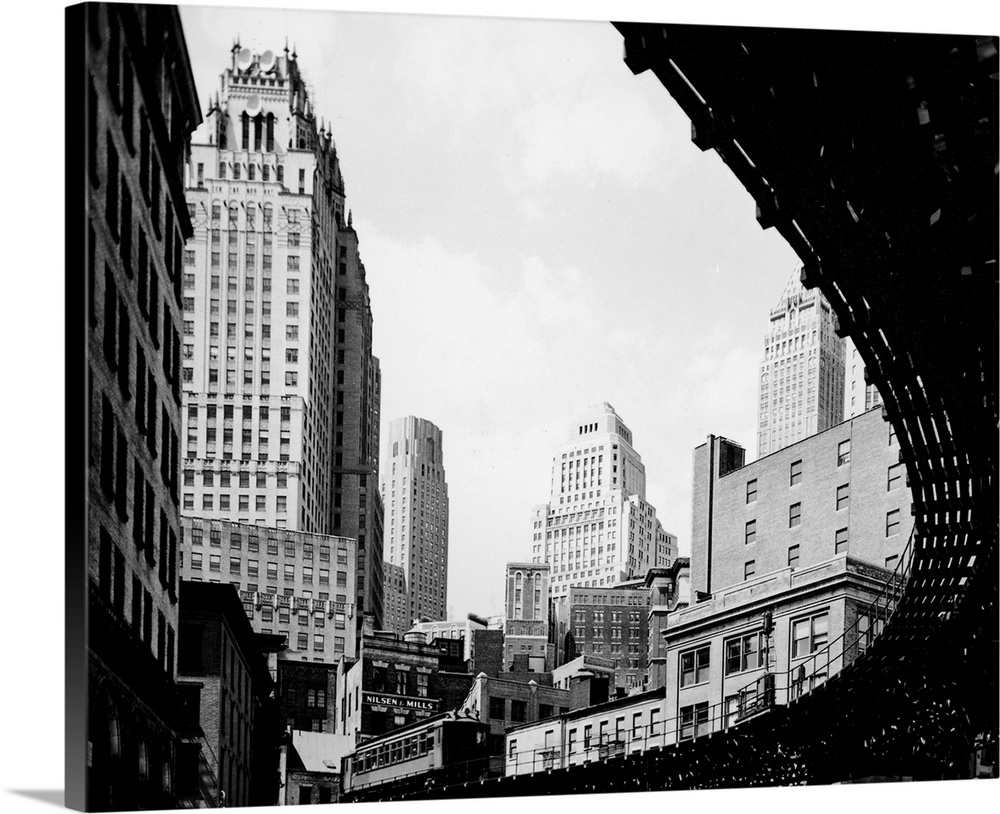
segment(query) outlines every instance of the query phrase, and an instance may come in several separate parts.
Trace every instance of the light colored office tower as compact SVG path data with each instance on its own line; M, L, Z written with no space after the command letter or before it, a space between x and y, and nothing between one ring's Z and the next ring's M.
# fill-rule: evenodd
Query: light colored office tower
M760 366L758 408L758 459L840 423L843 419L844 381L844 341L835 334L835 318L829 304L818 288L808 292L800 283L797 271L788 282L777 305L770 311L769 324L765 339L764 358Z
M845 372L844 415L845 419L853 418L882 404L881 396L874 384L865 384L865 364L851 338L845 338Z
M564 600L571 585L594 587L615 585L620 581L644 577L650 567L668 567L677 554L677 537L663 530L653 506L646 501L645 467L632 445L632 434L611 405L606 402L589 409L574 426L570 440L557 451L553 460L550 502L533 508L532 562L551 565L550 585L553 599Z
M443 465L442 432L432 422L408 415L389 424L385 460L382 467L382 499L386 510L385 561L403 568L406 612L410 621L447 618L448 540L448 489Z
M371 354L372 320L364 267L358 256L358 240L345 207L344 183L332 134L317 119L295 54L266 51L257 55L236 45L192 150L188 168L188 207L195 231L184 252L182 369L185 437L182 512L190 515L356 539L356 637L360 635L364 613L373 613L381 624L381 503L374 488L377 482L380 381L378 362Z

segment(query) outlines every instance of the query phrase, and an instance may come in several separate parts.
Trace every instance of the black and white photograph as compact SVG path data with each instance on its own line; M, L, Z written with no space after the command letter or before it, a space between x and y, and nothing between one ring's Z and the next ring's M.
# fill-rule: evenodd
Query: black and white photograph
M698 15L666 5L521 13L521 6L396 8L87 3L65 6L65 308L65 664L65 787L57 803L88 812L411 802L416 812L512 797L535 811L551 805L863 806L955 800L972 806L998 794L998 244L998 26L987 15L913 24L903 15L810 22L766 8ZM57 801L21 785L17 805Z

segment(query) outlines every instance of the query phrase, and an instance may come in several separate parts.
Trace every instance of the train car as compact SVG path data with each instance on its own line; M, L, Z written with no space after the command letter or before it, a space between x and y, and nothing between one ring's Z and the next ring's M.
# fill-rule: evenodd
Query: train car
M481 779L487 775L489 763L487 740L489 725L466 713L451 711L395 730L366 742L342 759L341 784L341 801L368 801L398 798L410 793Z

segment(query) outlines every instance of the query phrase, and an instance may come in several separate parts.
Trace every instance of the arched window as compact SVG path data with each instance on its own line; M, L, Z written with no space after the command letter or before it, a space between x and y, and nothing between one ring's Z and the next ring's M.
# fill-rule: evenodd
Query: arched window
M268 113L266 117L266 152L274 152L274 116L272 113Z
M107 703L108 739L108 756L112 758L120 758L122 745L120 721L116 707L112 699L108 696Z
M145 780L149 778L149 752L147 742L145 736L141 735L138 739L137 748L137 769L139 780Z
M246 111L241 114L242 134L242 150L249 150L249 136L250 132L249 121L249 117Z
M234 229L237 227L238 221L238 204L234 202L229 205L228 211L229 221L229 228Z
M254 137L255 151L260 151L262 144L263 114L259 114L254 117Z

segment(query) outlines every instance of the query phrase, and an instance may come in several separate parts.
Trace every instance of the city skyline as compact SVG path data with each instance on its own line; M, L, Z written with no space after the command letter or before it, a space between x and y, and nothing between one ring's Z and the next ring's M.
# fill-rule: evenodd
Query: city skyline
M501 247L500 252L483 254L470 249L463 254L464 249L476 245L477 233L467 227L474 214L485 218L503 210L506 199L502 201L498 197L486 215L478 211L459 213L459 217L449 219L465 203L467 210L469 199L458 195L451 197L458 202L457 209L448 209L449 214L441 214L445 208L436 195L439 192L437 179L424 183L427 202L395 221L384 210L391 207L387 203L394 196L391 180L375 187L371 194L358 194L362 184L388 170L378 170L378 162L361 164L365 168L356 177L352 172L352 158L342 142L341 153L344 156L345 176L348 184L351 184L352 202L355 204L355 222L362 224L359 230L367 261L372 266L372 276L378 276L378 290L373 286L373 308L376 320L376 333L399 316L399 331L389 331L382 346L382 340L375 341L374 353L388 355L396 371L409 367L417 371L431 386L407 390L393 385L391 397L384 412L387 422L396 416L413 412L430 415L438 422L443 411L435 408L439 404L451 409L451 415L458 415L464 423L455 425L456 439L472 439L465 447L472 450L467 459L477 462L475 451L485 449L497 452L496 459L489 462L497 477L478 479L469 485L486 490L492 487L533 493L537 491L538 473L532 472L532 467L539 467L543 478L548 474L545 464L538 463L547 460L545 455L538 456L538 460L519 459L519 468L515 470L517 483L511 483L504 476L509 470L503 468L505 456L517 460L523 449L540 446L534 437L542 437L542 444L551 444L565 423L565 417L578 412L587 404L594 404L606 399L622 407L622 413L631 416L643 412L641 427L651 438L650 449L655 446L657 451L643 454L650 471L651 501L673 507L674 514L663 519L666 526L679 534L683 555L691 551L690 498L671 488L673 481L687 483L688 493L691 481L691 451L696 443L704 440L705 432L700 429L704 423L706 431L721 430L749 448L752 435L740 431L731 431L714 414L707 415L707 408L715 408L716 413L731 416L735 421L753 420L752 398L749 404L738 394L744 392L739 386L735 396L727 398L732 377L724 365L712 366L720 357L724 362L728 360L734 368L741 361L743 345L730 347L727 343L731 337L744 338L752 334L759 337L756 345L748 339L745 344L759 355L765 329L754 332L744 330L744 322L750 322L756 314L756 305L747 305L740 314L740 327L734 329L732 320L726 321L728 311L720 309L726 303L716 302L709 296L695 306L689 304L696 295L678 290L678 300L683 296L688 304L683 309L672 303L669 283L673 281L673 273L662 275L663 291L657 285L646 286L651 275L629 268L628 258L640 250L628 243L628 228L616 230L608 228L599 233L606 239L600 248L602 252L621 251L621 266L626 267L625 272L599 262L605 256L595 257L589 266L579 262L576 265L556 263L554 266L547 259L561 254L547 254L540 249L531 255L526 248ZM562 170L553 170L565 157L560 155L555 161L530 162L530 151L519 160L518 171L529 178L533 169L535 184L546 183L545 191L533 200L522 195L530 194L533 187L527 182L520 186L512 185L508 192L521 195L518 214L524 217L513 219L515 225L493 231L513 243L524 242L522 235L528 231L515 228L534 215L545 228L539 227L532 233L536 238L550 226L558 226L573 220L578 202L560 200L561 208L542 208L548 199L556 197L552 190L558 181L560 188L597 190L600 197L607 188L616 190L626 199L629 193L640 194L646 181L631 175L623 168L627 160L621 160L622 149L620 144L613 149L618 165L613 167L598 161L589 164L594 176L584 181L572 178L572 170L562 164ZM594 361L594 369L604 375L611 363L601 359L600 354L605 350L599 346L605 337L620 329L601 330L601 325L654 324L667 337L662 343L664 346L673 338L667 326L672 326L675 310L692 321L700 318L715 330L700 344L703 352L696 364L685 349L692 344L689 337L678 337L678 342L672 347L672 366L657 368L663 358L647 351L651 345L641 346L631 361L620 350L624 340L615 345L607 353L617 352L617 375L580 377L579 372L585 369L585 361ZM468 371L468 376L461 373L452 377L457 389L468 391L464 399L456 399L453 394L434 391L433 385L439 381L438 374L440 369L453 373L455 370L466 370L455 363L456 356L446 352L437 354L443 358L435 362L442 367L420 367L400 360L407 358L402 351L408 350L422 358L444 349L444 351L451 351L439 335L444 334L450 337L451 347L464 349L463 357L481 356L480 349L485 346L498 348L498 353L508 357L499 367L481 365L481 370ZM705 393L715 395L716 404L691 399L685 403L686 418L678 423L663 405L650 395L669 391L670 384L685 383L680 377L670 375L675 370L677 358L686 362L685 371L700 372L706 386L701 388L703 397ZM517 529L512 521L509 528L499 530L508 532L504 547L483 543L482 536L476 537L476 544L455 538L455 549L480 561L484 553L496 556L497 559L517 559L525 556L527 533ZM775 294L769 278L766 284L755 285L754 275L740 273L740 269L730 269L725 264L714 266L717 277L725 282L717 288L742 303L747 303L751 294L767 301ZM532 294L535 311L554 315L554 327L550 329L560 337L553 345L539 341L539 322L526 315L522 307ZM553 356L557 357L558 378L549 375L551 368L540 365L541 370L530 371L533 362L515 363L512 358L518 358L515 351L521 347L541 348L547 361ZM20 387L31 387L38 373L33 368L45 369L37 360L20 353L16 369L12 369L12 378L25 373L17 379ZM401 279L399 263L391 268L382 265L376 269L376 263L382 263L383 256L391 258L419 257L419 253L411 250L415 247L435 250L432 257L421 259L417 268L406 267L406 279ZM26 733L19 747L21 754L31 754L38 749L34 745L40 737L48 737L48 727L30 727L25 723L12 723L12 729ZM546 417L536 424L522 423L523 436L531 438L531 444L521 438L514 438L510 429L514 419L493 409L493 404L505 404L514 416L542 415ZM678 153L683 152L685 163L719 163L717 153L698 153L681 133L676 142ZM18 775L18 785L23 788L43 788L54 784L48 782L51 769L39 776L46 778L40 782L29 779L40 775L34 771L38 762L21 759L27 771ZM50 667L45 662L40 679L33 675L31 679L34 688L26 695L32 699L40 697L41 688L60 681L58 666ZM646 378L631 377L633 401L625 401L614 387L615 383L629 379L628 374L640 365L655 369ZM659 228L652 214L634 231L640 235L639 244L653 233L659 240L671 234L671 228ZM631 322L622 323L617 317L617 304L609 305L610 299L623 288L629 300L623 308L631 307L637 314ZM18 455L21 448L15 445L15 456L29 464L18 480L26 484L37 480L34 469L41 461L41 455ZM488 615L497 605L492 596L486 601L461 607L457 611L451 606L447 615L461 618L469 610ZM468 561L458 578L464 581L460 586L462 592L470 594L476 589L478 596L488 596L481 581L469 580ZM369 148L368 155L375 155L379 151L374 139L368 145L360 134L365 126L377 129L376 118L358 125L352 137L355 138L355 150L358 145ZM58 802L62 795L57 791L13 791L25 797ZM675 276L694 289L700 290L702 281L693 281L698 272L687 266ZM574 257L583 256L588 248L594 247L590 233L573 245ZM752 201L747 197L737 215L755 229L758 227L752 222ZM962 27L960 13L948 20L947 26L939 23L923 23L923 26L942 30ZM504 287L505 274L510 268L521 269L519 287ZM40 501L37 495L29 500L29 511L22 514L35 522L41 513ZM565 61L558 56L567 49L562 48L549 59L552 75L563 72ZM755 19L727 19L724 22L773 24L780 20L759 15ZM533 93L544 98L548 92L554 106L561 106L563 97L551 95L550 89L536 84ZM415 168L420 166L420 159L402 149L402 156L393 156L400 164L406 161ZM550 296L556 286L539 284L556 279L563 284L560 294L570 293L569 304L560 296ZM658 303L666 317L656 322L647 316L651 303ZM687 438L672 444L671 434L683 425L683 431L696 439L689 446ZM484 507L496 510L496 506L470 501L464 504L467 512L473 515ZM426 226L428 218L447 225L443 232L432 233ZM490 375L497 380L494 390L502 393L502 399L493 390L484 391L480 386ZM769 269L783 279L795 268L797 261L779 270ZM548 239L557 244L567 233L552 228ZM302 63L308 63L308 54L304 54L303 40L291 43L296 46ZM612 318L601 321L593 318L596 310L612 311ZM430 405L426 410L414 402L406 402L406 393L416 394L422 403ZM719 193L721 198L741 197L740 187ZM25 566L16 558L9 571L12 573L25 573ZM380 252L377 248L372 255L368 253L369 243L380 240L386 251ZM393 310L382 313L377 300L380 297L388 304L397 304ZM15 434L25 439L33 439L33 421L26 430ZM23 331L27 328L26 317L16 316L13 324ZM246 39L243 44L259 49L270 47L268 38L260 45ZM21 811L22 805L35 805L34 802L25 804L16 797L7 803ZM39 193L42 185L37 182L26 184L33 196ZM964 23L966 30L982 27L980 14L974 23ZM441 141L452 147L462 147L465 142L476 140L457 137L457 144ZM464 281L462 285L436 286L439 281L454 282L457 277ZM632 223L626 216L609 222L612 226ZM37 415L47 417L51 411L48 404L42 404ZM634 102L640 96L634 93L628 103L621 104L631 110L637 106ZM208 107L208 99L199 93L199 106L202 112ZM549 392L537 385L540 379L545 379L544 384L558 394L554 399ZM13 595L19 599L27 599L27 589L19 588ZM513 505L509 515L522 515L520 502ZM600 279L601 284L615 280L619 285L606 286L603 290L594 281ZM456 329L473 324L477 329L469 334ZM489 330L499 323L508 327L505 333ZM412 189L416 185L411 177L399 186ZM490 419L486 430L477 430L475 426L482 425L484 416ZM359 216L360 200L372 206ZM336 140L337 129L329 119L325 121ZM669 162L669 149L663 139L656 149L667 152ZM840 20L816 22L816 25L844 24ZM664 488L665 499L659 499L653 488ZM440 160L440 168L451 163L447 153ZM455 297L454 292L473 293L476 297ZM719 214L718 222L724 222L730 216L728 211ZM620 69L620 48L612 60ZM705 247L687 253L697 259ZM427 289L421 298L413 297L414 290ZM644 450L648 448L644 439L637 434L637 440ZM478 526L493 531L493 525L482 521ZM733 284L746 280L746 292ZM586 201L588 208L598 210L598 203ZM414 332L414 325L406 320L415 316L418 321ZM486 110L480 105L470 119ZM633 331L628 335L642 338L640 330ZM644 80L633 76L628 77L633 84ZM637 164L650 163L644 154ZM218 61L214 53L204 58L211 61ZM484 176L466 173L474 181ZM574 116L561 117L572 125ZM460 317L467 312L469 315L464 325ZM25 359L32 370L22 370ZM938 787L937 792L944 794L951 790ZM470 121L459 122L469 131ZM663 184L662 177L654 180L651 184ZM458 183L446 187L447 191L458 188ZM468 406L471 404L479 409L469 413ZM560 357L560 349L573 349ZM782 24L794 23L791 19L781 19ZM442 422L443 431L450 432L449 426ZM644 411L636 405L652 405ZM883 27L891 27L893 22L882 22ZM34 581L19 580L30 587ZM538 405L536 411L523 404ZM564 114L570 105L559 107ZM30 313L30 309L19 309L20 313ZM577 362L572 354L577 353L581 358ZM586 150L574 150L572 152L586 154ZM404 311L408 302L412 313ZM687 386L687 394L697 388ZM317 84L315 77L311 78L314 89ZM411 223L406 221L406 215L412 215ZM70 285L69 298L72 299L73 287ZM69 702L67 702L67 717L70 717ZM413 104L418 107L422 103L416 99ZM757 371L749 364L751 375ZM634 277L641 285L632 285ZM602 382L609 382L608 387L603 389ZM15 288L15 298L22 293ZM458 57L463 60L467 55L465 52ZM442 307L432 311L435 303ZM584 386L575 382L592 382ZM633 426L640 426L636 421L630 420ZM318 118L323 118L322 110L318 112ZM685 196L678 190L678 199ZM691 171L686 179L696 175ZM593 338L595 346L587 344ZM483 566L473 576L487 568ZM26 710L31 704L21 704ZM534 247L541 245L538 242L530 244ZM589 299L580 292L591 294ZM501 112L505 115L507 107L503 107ZM927 784L922 784L925 789L931 790ZM395 399L401 404L397 410ZM623 123L622 130L630 129ZM510 177L504 177L505 182L510 182ZM191 33L185 24L185 33ZM434 119L434 113L425 114ZM559 216L546 219L554 213ZM69 273L72 281L72 264ZM739 252L729 252L739 257ZM679 394L674 401L681 401ZM666 96L666 104L672 104ZM665 473L661 479L657 473ZM517 135L524 136L527 130ZM595 23L603 27L606 23ZM656 93L650 94L651 101ZM598 315L603 319L607 314ZM438 318L443 313L446 318ZM177 341L171 343L175 348Z
M685 552L689 535L690 456L708 432L722 431L749 444L754 437L757 371L769 307L798 261L780 236L757 226L752 199L717 157L703 154L690 142L690 124L652 76L633 77L621 61L620 40L609 24L181 7L201 106L216 89L218 69L237 37L244 48L281 51L285 32L308 82L317 116L333 133L371 290L374 353L382 363L382 416L429 415L449 438L450 529L449 617L496 613L503 604L503 563L530 557L529 510L548 489L550 450L562 441L566 419L594 403L611 402L627 417L644 451L650 499Z

